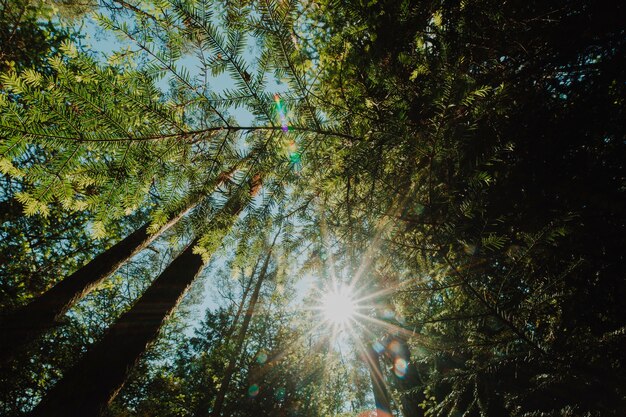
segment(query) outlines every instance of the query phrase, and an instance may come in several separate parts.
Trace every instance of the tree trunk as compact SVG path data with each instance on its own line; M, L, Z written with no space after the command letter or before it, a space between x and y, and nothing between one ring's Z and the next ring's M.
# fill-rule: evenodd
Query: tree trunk
M86 417L99 416L114 398L126 380L127 376L149 344L156 339L161 327L169 315L173 312L204 265L202 255L192 252L199 239L197 238L174 260L150 286L129 311L122 315L109 329L101 341L94 345L76 365L51 390L31 414L32 417L48 417L77 416ZM230 228L239 214L244 209L245 201L235 197L224 206L223 212L230 216L228 223L223 225L226 229ZM260 188L260 176L256 175L250 182L250 195L254 196Z
M376 417L392 417L391 409L390 398L385 385L385 379L382 373L378 356L374 349L370 346L367 346L366 351L365 359L368 366L373 389L373 391L376 408Z
M400 393L400 403L403 417L424 417L424 410L418 406L424 399L424 395L422 391L409 392L407 391L416 389L423 386L419 373L415 365L411 360L411 354L406 339L401 335L397 335L390 338L385 344L387 346L393 343L397 343L396 348L392 350L392 361L394 365L393 379ZM405 362L396 362L400 359Z
M217 417L221 415L226 393L227 393L237 361L247 334L248 328L256 306L262 285L267 276L267 272L272 252L273 246L276 240L276 237L269 250L262 267L247 309L244 318L241 329L237 338L234 353L230 359L226 370L221 382L220 388L217 394L214 406L210 416Z
M157 336L163 322L172 312L183 297L187 289L201 270L204 264L200 255L193 253L194 241L174 260L152 284L133 307L116 321L108 330L103 339L90 349L75 367L60 381L51 390L33 412L32 416L48 416L52 417L71 416L98 416L103 412L122 386L128 374L146 348Z
M245 285L240 302L237 309L234 319L224 334L221 342L225 345L230 343L234 332L239 321L254 280L255 275L256 276L259 260L257 260L250 276ZM212 390L208 390L202 393L202 399L199 401L193 414L195 416L202 416L207 414L211 408L214 397Z
M229 342L234 331L238 323L249 292L251 290L253 281L254 275L256 275L256 270L258 266L258 260L257 263L253 268L252 275L246 284L246 285L242 294L241 301L238 307L234 318L232 323L223 337L224 341Z
M196 206L200 199L194 199L179 213L171 217L167 223L154 233L148 233L150 223L145 224L125 238L61 281L25 306L18 309L0 318L0 365L7 362L34 340L59 323L62 316L77 302L89 293L105 279L112 274L122 265L152 242L165 231L176 223L187 213ZM219 186L232 175L233 169L222 173L216 180L215 187Z

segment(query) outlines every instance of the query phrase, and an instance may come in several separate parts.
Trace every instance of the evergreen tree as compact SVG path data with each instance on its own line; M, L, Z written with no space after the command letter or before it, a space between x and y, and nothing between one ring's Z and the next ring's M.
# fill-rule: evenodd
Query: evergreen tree
M61 381L57 383L32 413L33 416L39 415L46 416L73 414L88 415L100 415L115 396L125 381L128 373L136 363L148 344L156 338L163 323L178 305L212 253L206 250L201 254L197 252L197 246L201 239L194 239L186 247L151 285L130 310L117 320L108 330L106 334ZM223 210L214 221L211 232L225 234L244 207L245 201L236 193L226 204ZM250 180L249 189L250 197L254 197L261 187L260 178L256 175ZM213 245L219 245L220 238Z
M624 320L620 303L624 293L624 116L626 31L623 6L603 1L531 2L296 1L111 1L99 9L98 23L130 44L99 63L68 41L49 36L19 62L3 67L0 101L0 168L5 186L1 200L3 231L12 239L1 248L23 248L0 272L20 275L2 282L4 307L19 308L101 252L110 264L108 276L122 259L149 267L142 254L113 259L104 247L146 224L145 237L160 230L187 207L196 207L150 248L186 248L142 295L130 294L100 328L117 319L103 338L96 332L86 356L53 387L34 413L60 413L89 400L90 414L102 413L135 364L140 363L109 414L161 413L151 402L163 405L163 415L329 415L362 411L369 398L381 413L438 416L612 416L624 411ZM263 258L263 243L280 225L281 235L271 250L276 271L253 283L242 278L220 289L230 301L209 313L191 348L178 353L174 372L148 357L138 361L209 258L229 259L227 269L251 279L254 260ZM288 282L285 261L295 279L309 274L324 288L346 282L357 305L346 325L334 325L302 306L291 318L278 286ZM130 283L115 274L112 281L74 306L68 315L79 328L89 319L89 302L112 303L114 290ZM342 368L336 340L341 333L363 359ZM34 273L21 264L29 257L47 265L57 256L60 274ZM61 219L70 219L67 230L78 231L72 244L86 246L73 261L72 249L50 242L67 240ZM238 168L231 181L241 186L215 190L219 174ZM112 377L98 382L98 355L107 358ZM38 396L60 377L61 365L53 365L51 377L37 390ZM35 40L46 18L27 18ZM251 200L244 189L254 191L262 179L264 191ZM37 400L31 400L11 409L28 412ZM37 232L44 246L27 247ZM267 272L266 255L253 270ZM78 394L91 385L99 395ZM184 344L188 337L180 335L167 340ZM321 303L318 295L306 297L306 303ZM150 310L162 293L168 300ZM54 342L48 334L35 347ZM348 382L359 388L349 394Z
M198 201L193 201L180 212L169 217L167 222L153 233L148 232L155 229L149 222L145 224L125 238L97 256L87 264L64 279L47 291L25 306L2 318L0 322L0 330L3 334L2 357L4 362L15 352L23 349L26 344L46 330L57 324L70 307L118 269L120 265L127 261L148 245L162 233L175 224L189 211L196 205ZM216 187L220 186L233 172L223 172L214 182Z

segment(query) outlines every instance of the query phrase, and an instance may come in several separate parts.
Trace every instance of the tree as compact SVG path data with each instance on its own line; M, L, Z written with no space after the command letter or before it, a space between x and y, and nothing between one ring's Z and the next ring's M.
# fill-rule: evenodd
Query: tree
M462 2L360 1L337 2L201 1L119 3L127 13L99 18L103 27L124 36L133 47L113 54L109 66L94 63L66 43L45 69L3 75L0 159L2 172L29 185L14 195L28 214L49 213L54 204L90 214L95 234L105 238L105 226L141 209L159 225L202 184L250 154L249 172L261 173L265 190L240 227L231 230L233 216L227 215L216 233L207 233L207 218L215 219L210 204L203 204L176 229L173 240L197 241L197 256L211 257L226 234L226 248L240 247L280 223L287 227L279 249L295 258L322 283L344 281L360 294L364 312L356 316L351 341L360 348L387 335L382 351L386 365L406 364L406 372L374 372L379 403L408 415L619 415L624 406L623 321L619 301L624 293L623 99L626 85L624 8L603 2ZM256 331L252 319L245 324L249 338L230 339L195 364L189 375L202 375L203 382L229 382L185 403L195 412L205 413L213 401L219 414L250 415L254 406L262 413L325 414L346 411L347 396L329 394L309 382L323 380L323 361L334 367L331 343L314 331L301 332L281 326L280 349L267 352L268 361L254 364L252 348L272 326ZM161 316L126 360L118 349L120 369L131 366L161 326ZM310 361L288 366L280 358L303 359L302 343L294 342L292 351L284 337L309 337ZM236 321L229 334L230 312L213 317L212 327L232 336L244 324ZM123 369L112 383L98 385L108 392L94 403L99 410L125 378ZM169 392L192 393L176 386L188 368L174 378L151 379ZM258 388L275 380L285 387L284 400L277 401L278 391ZM228 72L233 85L212 90L214 78ZM167 75L171 90L162 96L153 85ZM250 123L240 123L230 115L244 108ZM233 372L234 354L249 366ZM75 373L58 386L76 388ZM304 382L291 377L299 371L308 377ZM228 360L227 369L218 369L219 360ZM107 336L97 347L118 340Z
M60 318L65 314L70 307L118 269L120 265L126 262L158 237L165 231L175 224L196 205L198 201L191 201L182 211L171 216L165 224L152 233L148 232L155 229L151 224L147 223L67 277L24 307L2 318L0 322L0 330L3 336L2 360L6 361L15 352L20 350L29 342L59 322ZM214 182L215 187L219 187L232 174L232 170L223 173L216 178Z
M365 355L365 359L369 368L371 382L376 409L376 413L377 417L391 416L391 410L392 412L391 404L387 390L385 380L376 351L372 347L368 347L367 354Z
M65 415L69 412L84 415L100 415L115 396L125 381L128 373L136 363L148 344L156 338L163 323L178 305L186 291L199 273L207 260L207 252L201 254L195 249L202 239L194 239L186 247L152 284L130 310L123 315L108 331L104 338L93 347L89 351L64 379L57 383L32 413L32 415ZM245 201L235 194L227 203L219 217L214 220L214 231L225 234L244 207ZM250 198L254 197L261 187L260 176L255 176L250 180L249 189ZM212 244L218 247L220 238ZM82 395L76 396L80 389Z
M54 50L59 48L62 42L72 37L71 31L62 26L53 24L54 8L44 2L36 1L19 0L9 2L8 0L0 3L0 46L0 72L11 68L20 70L31 67L44 68L46 59L54 54Z
M273 248L280 233L277 233L266 255L262 265L252 294L240 329L237 337L235 343L234 355L229 359L228 364L213 406L211 413L212 416L221 416L225 396L229 389L234 369L238 361L238 357L241 353L251 319L255 311L255 309L263 283L269 274L268 270L271 258Z
M424 390L435 394L435 403L424 404L433 415L461 412L489 415L535 413L609 413L624 407L616 391L603 383L605 376L617 383L623 379L620 370L599 364L589 368L583 364L597 352L615 351L601 340L619 329L624 322L595 322L596 330L607 324L605 336L582 336L579 318L616 317L603 297L588 288L594 274L607 277L600 286L605 293L622 294L624 280L617 279L621 255L608 248L622 245L621 238L604 228L620 227L611 220L624 207L596 205L599 191L604 201L620 200L612 172L621 170L607 152L623 153L610 139L618 130L599 128L596 121L604 119L609 127L622 111L608 103L623 94L611 86L625 75L616 60L625 45L619 39L624 30L607 4L570 3L563 9L548 3L506 4L417 4L386 2L365 5L356 1L332 12L330 3L313 10L312 21L327 24L320 37L313 37L313 48L323 46L328 71L320 76L323 101L332 101L332 115L366 139L333 147L335 169L315 179L318 184L340 184L329 191L327 201L335 203L327 214L339 236L356 235L370 243L378 230L371 225L383 222L388 225L376 250L390 258L374 261L395 297L395 304L415 333L413 348L430 352L423 361L439 371L430 373ZM602 403L564 394L566 386L579 392L590 389L603 395ZM593 224L603 241L587 247L584 230ZM583 338L589 350L564 342L563 332ZM606 24L602 28L584 23L590 14ZM585 35L566 38L573 27L585 27ZM435 336L436 346L424 346L420 338ZM577 185L574 192L571 178L591 178ZM571 313L574 306L586 306L584 314ZM327 148L310 160L324 160ZM591 183L608 185L600 190Z

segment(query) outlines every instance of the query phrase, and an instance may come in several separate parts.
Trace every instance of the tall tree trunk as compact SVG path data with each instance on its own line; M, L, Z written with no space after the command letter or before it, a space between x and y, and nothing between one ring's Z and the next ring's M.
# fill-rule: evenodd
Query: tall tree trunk
M237 309L234 319L222 337L222 344L229 344L239 321L245 305L255 277L257 273L257 268L260 261L258 259L250 276L245 285L240 302ZM199 400L193 413L194 416L202 416L207 414L211 408L214 396L212 391L207 390L207 391L203 393L202 398Z
M424 410L418 406L424 399L424 393L416 389L424 386L416 366L411 360L411 354L405 337L401 334L392 337L385 344L387 347L391 343L397 343L396 348L392 350L392 359L394 368L393 377L395 383L400 392L400 403L403 417L424 417ZM400 360L405 362L398 362Z
M368 366L371 380L376 408L376 417L392 417L390 399L385 383L385 380L376 351L371 346L367 346L366 351L365 359Z
M129 311L122 315L108 330L103 339L93 346L77 364L55 385L30 415L44 417L78 416L84 417L99 416L114 398L126 380L127 376L149 344L154 341L167 317L173 312L204 265L203 257L199 254L192 252L199 239L196 239L174 260L150 286ZM227 224L223 224L225 230L230 228L245 205L244 200L233 196L223 209L223 213L230 216ZM260 176L256 175L250 182L250 195L254 196L260 188L261 183Z
M152 284L135 305L111 326L102 340L92 347L74 368L60 381L54 386L33 412L33 416L99 416L114 397L124 382L127 375L151 341L155 339L165 318L169 316L180 301L188 287L201 270L204 264L200 255L193 253L194 241L174 260Z
M253 279L256 274L256 272L258 265L258 260L252 271L252 275L246 284L246 285L242 294L241 301L238 307L234 318L232 323L228 329L223 337L224 341L229 342L232 335L238 323L249 292L252 288Z
M47 291L26 305L0 318L0 364L4 364L11 359L28 344L59 323L60 318L77 302L90 292L122 265L152 242L165 231L178 222L181 218L198 204L201 197L192 201L180 212L170 217L167 223L154 233L149 233L149 223L145 224L79 269L59 282ZM231 176L234 169L221 173L216 179L214 188L219 186Z
M220 388L217 394L213 409L209 416L218 417L221 415L226 394L228 390L236 364L247 334L248 328L256 306L262 285L267 276L267 272L274 244L276 240L277 234L267 254L260 272L243 321L236 343L234 353L230 359L226 370L221 382Z

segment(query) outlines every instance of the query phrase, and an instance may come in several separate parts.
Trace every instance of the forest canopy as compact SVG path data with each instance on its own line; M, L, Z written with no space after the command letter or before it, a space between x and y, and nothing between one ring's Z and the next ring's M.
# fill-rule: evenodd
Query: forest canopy
M626 412L626 273L624 253L626 246L626 6L607 1L345 0L0 0L0 413L4 416L335 416L348 417L623 416Z

